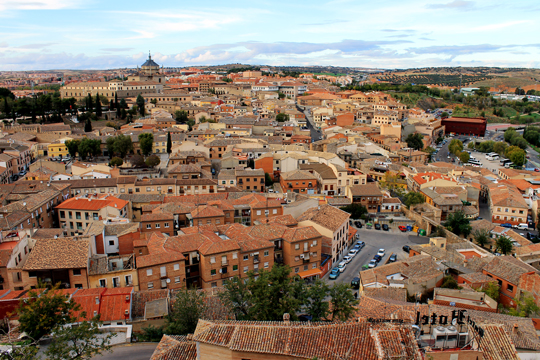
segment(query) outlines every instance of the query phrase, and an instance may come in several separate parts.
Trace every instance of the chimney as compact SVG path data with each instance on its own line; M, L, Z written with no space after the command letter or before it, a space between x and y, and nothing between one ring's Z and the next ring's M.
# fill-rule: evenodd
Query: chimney
M283 322L288 325L290 324L290 314L288 313L284 313L283 316Z
M517 334L519 325L516 323L514 323L513 326L513 333L516 334Z

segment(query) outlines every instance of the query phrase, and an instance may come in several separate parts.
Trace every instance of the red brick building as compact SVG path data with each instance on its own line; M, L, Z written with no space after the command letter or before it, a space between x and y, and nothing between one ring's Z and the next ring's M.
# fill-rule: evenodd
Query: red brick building
M445 126L445 131L447 134L452 133L459 135L471 135L479 137L484 137L486 130L487 124L487 120L481 117L475 118L451 117L450 118L442 119L441 122L442 126Z

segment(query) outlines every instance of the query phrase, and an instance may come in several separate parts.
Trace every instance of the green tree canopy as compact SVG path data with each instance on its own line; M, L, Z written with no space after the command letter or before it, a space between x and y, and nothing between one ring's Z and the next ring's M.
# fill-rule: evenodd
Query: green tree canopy
M145 116L145 101L141 94L139 94L136 99L136 103L139 113L141 116Z
M188 114L186 111L182 110L179 110L175 112L175 117L176 121L182 124L186 124L188 120Z
M80 140L67 140L65 143L66 147L68 150L68 152L73 159L77 156Z
M540 311L540 307L536 303L535 299L532 295L523 293L520 296L514 299L516 303L516 308L509 308L509 315L523 317L536 317Z
M515 165L520 166L522 166L526 161L526 152L517 146L510 146L505 150L505 154L508 159L512 161Z
M289 115L284 113L280 113L276 115L276 121L280 122L284 122L289 121Z
M113 157L110 162L110 166L122 166L123 164L123 160L119 157Z
M425 198L424 195L418 192L412 192L412 191L406 194L405 194L403 199L403 203L409 208L418 204L421 204L425 202Z
M358 303L353 294L350 290L350 285L343 283L334 283L334 285L330 288L329 295L331 297L330 304L331 312L333 321L339 320L342 321L346 321L350 319L353 315L356 309L355 307Z
M506 149L508 145L504 142L496 142L493 147L493 152L495 152L499 154L499 155L503 155L504 154Z
M484 247L489 241L491 237L489 232L485 229L480 229L473 232L473 236L475 241L476 241L479 246Z
M139 142L139 146L143 155L147 156L152 153L153 145L153 134L151 133L142 133L138 135Z
M167 137L167 141L166 150L169 155L171 154L172 150L172 141L170 132L168 132Z
M137 155L133 155L129 160L132 166L137 167L142 167L146 165L143 157L139 155L135 154Z
M448 148L450 152L457 156L463 151L463 144L460 140L456 139L454 139L450 141Z
M450 275L448 275L444 277L443 282L441 286L441 288L456 289L460 289L460 287L454 277Z
M424 145L422 140L423 138L423 134L418 133L414 133L408 135L405 141L406 141L408 147L416 150L420 150L423 149Z
M507 255L513 252L513 246L512 241L509 237L505 236L499 236L496 241L496 246L500 254Z
M92 130L92 125L91 120L89 117L87 120L86 118L84 129L85 132L91 132Z
M475 290L479 292L483 292L491 298L496 301L499 302L500 292L500 287L495 280L486 284L479 288L475 289Z
M471 233L472 229L469 221L466 217L462 210L449 214L445 223L445 227L452 232L457 235L462 235L466 237Z
M177 291L170 313L166 317L165 333L173 335L185 335L194 333L198 322L203 316L207 307L205 300L206 296L204 291L198 291L195 289L190 289L184 288Z
M100 118L102 115L102 105L99 93L97 93L96 96L96 112L95 112L97 117Z
M462 163L467 163L469 161L470 157L469 153L468 153L464 151L459 154L459 157Z
M130 136L121 134L118 134L114 139L113 147L114 151L114 153L119 155L123 160L127 154L131 151L133 151L133 144Z
M349 213L352 220L353 219L358 219L362 218L362 216L366 215L368 212L365 206L357 203L352 203L350 204L340 208L342 210Z
M149 155L145 161L145 164L150 167L154 167L159 165L161 160L159 156L155 155Z

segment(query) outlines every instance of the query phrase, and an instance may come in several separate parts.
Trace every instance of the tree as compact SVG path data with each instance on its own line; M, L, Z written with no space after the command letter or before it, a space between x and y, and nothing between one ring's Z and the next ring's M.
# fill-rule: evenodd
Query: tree
M176 121L182 124L186 124L188 120L188 114L186 111L182 110L179 110L175 112L175 117Z
M265 173L265 186L268 187L272 186L274 182L273 181L269 173Z
M475 290L479 292L483 292L488 296L497 302L499 302L500 292L500 287L497 283L496 281L492 281L479 288L475 289Z
M119 154L122 159L124 159L128 152L133 151L133 146L132 141L130 136L122 135L124 134L120 134L118 135L117 135L114 141L114 153Z
M86 111L88 112L92 112L94 107L93 104L93 100L91 94L88 94L87 98L86 99Z
M110 162L109 165L112 166L122 166L123 164L123 160L121 158L117 157L113 157Z
M463 211L457 211L449 214L445 223L445 227L452 232L457 235L462 235L466 238L470 233L472 229L470 224Z
M21 301L16 311L19 317L19 330L26 333L32 340L32 344L20 346L16 352L18 356L20 353L35 354L33 356L20 359L35 358L37 344L45 335L52 335L52 342L45 353L48 359L66 360L71 359L88 359L110 349L110 342L112 334L98 338L99 328L99 318L95 317L89 321L81 320L86 318L86 313L81 311L81 306L77 303L68 299L59 289L59 283L51 289L43 291L39 294L34 290L30 290L27 301ZM67 326L74 323L78 323L77 326Z
M285 98L285 94L280 92L278 92L278 98L280 99L284 99Z
M332 320L334 321L338 320L342 321L346 321L350 319L354 314L356 310L355 307L358 303L353 294L350 290L350 285L343 283L335 283L330 289L329 294L331 297L330 304L332 316Z
M403 203L409 208L418 204L424 203L425 199L424 195L418 192L410 192L406 194L405 195L403 199Z
M427 146L429 147L427 147L423 150L429 154L429 159L431 162L432 156L435 152L436 150L434 148Z
M462 163L467 163L469 161L470 157L469 153L468 153L464 151L459 154L459 157Z
M506 236L499 236L496 241L496 246L500 254L506 255L510 254L513 250L513 246L512 242L510 238Z
M168 131L167 140L166 150L169 155L172 153L172 141L170 131L169 133Z
M143 155L147 156L152 153L153 143L153 134L151 133L142 133L138 135L139 142L139 146Z
M146 159L145 164L150 167L154 167L159 165L161 160L160 161L160 157L156 155L151 155Z
M530 317L536 315L540 312L540 307L536 304L535 299L532 295L528 294L526 296L523 292L520 296L514 299L516 303L516 308L510 308L509 315L523 317Z
M457 156L463 151L463 144L460 140L456 139L452 139L448 147L450 152Z
M138 109L141 116L145 116L145 101L141 94L139 94L136 99L136 104Z
M423 138L423 134L417 133L413 133L415 134L409 134L406 139L407 146L416 150L419 150L423 149L424 145L422 140Z
M251 286L249 276L247 282L235 276L224 284L225 291L219 293L218 295L223 303L225 305L232 310L237 320L252 320L254 316L252 309L252 296L248 286Z
M358 219L362 218L362 216L366 215L368 212L365 206L357 203L352 203L348 205L340 208L342 210L349 213L351 215L350 218L354 219Z
M105 351L110 351L111 347L110 342L114 334L111 333L103 337L98 319L95 318L90 321L84 321L76 326L68 327L59 327L55 330L53 339L45 353L48 359L55 360L82 359L91 359Z
M289 115L284 113L280 113L276 115L276 121L281 122L285 122L289 121Z
M101 153L100 144L101 146L101 141L98 139L93 139L85 138L80 141L78 148L78 151L79 155L83 160L85 159L89 156L99 156Z
M143 157L139 155L133 155L129 160L132 166L137 167L143 167L145 166L145 162Z
M307 301L306 308L308 314L312 317L312 321L320 321L326 319L329 313L329 303L324 300L329 295L330 287L326 283L319 279L317 279L313 284L308 287L306 294Z
M198 291L195 289L191 289L183 288L177 292L170 313L166 317L165 333L172 335L185 335L193 333L199 320L203 317L207 307L206 302L206 296L204 291Z
M460 287L457 282L451 275L448 275L444 277L443 282L441 286L441 288L456 289L460 289Z
M520 148L516 146L510 146L505 150L505 154L508 159L512 161L515 165L520 166L522 166L526 161L526 152Z
M504 154L506 149L508 145L504 142L496 142L493 147L493 152L495 152L501 155Z
M71 158L75 158L77 156L79 144L80 144L80 140L67 140L65 143L67 149L69 154L70 154Z
M108 137L106 140L106 147L108 152L109 158L113 159L111 158L114 156L115 152L115 137Z
M441 114L441 118L447 118L449 117L449 113L445 111Z
M124 98L123 97L120 101L120 108L123 109L127 109L128 107L126 102Z
M476 143L472 141L467 144L467 148L471 149L475 148L475 145Z
M97 117L100 118L102 115L102 107L101 100L98 92L96 95L96 112L95 112Z
M84 130L86 132L91 132L92 130L92 124L90 118L88 118L85 123Z
M476 230L473 234L474 239L477 243L479 246L484 247L489 241L491 237L489 232L485 229L478 229L480 230Z

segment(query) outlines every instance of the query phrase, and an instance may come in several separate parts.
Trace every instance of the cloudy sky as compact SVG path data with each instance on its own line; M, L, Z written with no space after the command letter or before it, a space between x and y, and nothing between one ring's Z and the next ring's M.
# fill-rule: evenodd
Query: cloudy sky
M536 0L522 0L518 2L494 0L393 0L379 1L357 0L303 1L261 0L207 1L111 0L0 0L0 70L83 69L105 69L142 65L150 50L157 62L166 66L186 66L234 63L281 65L326 65L389 68L400 68L434 66L491 66L540 67L540 2Z

